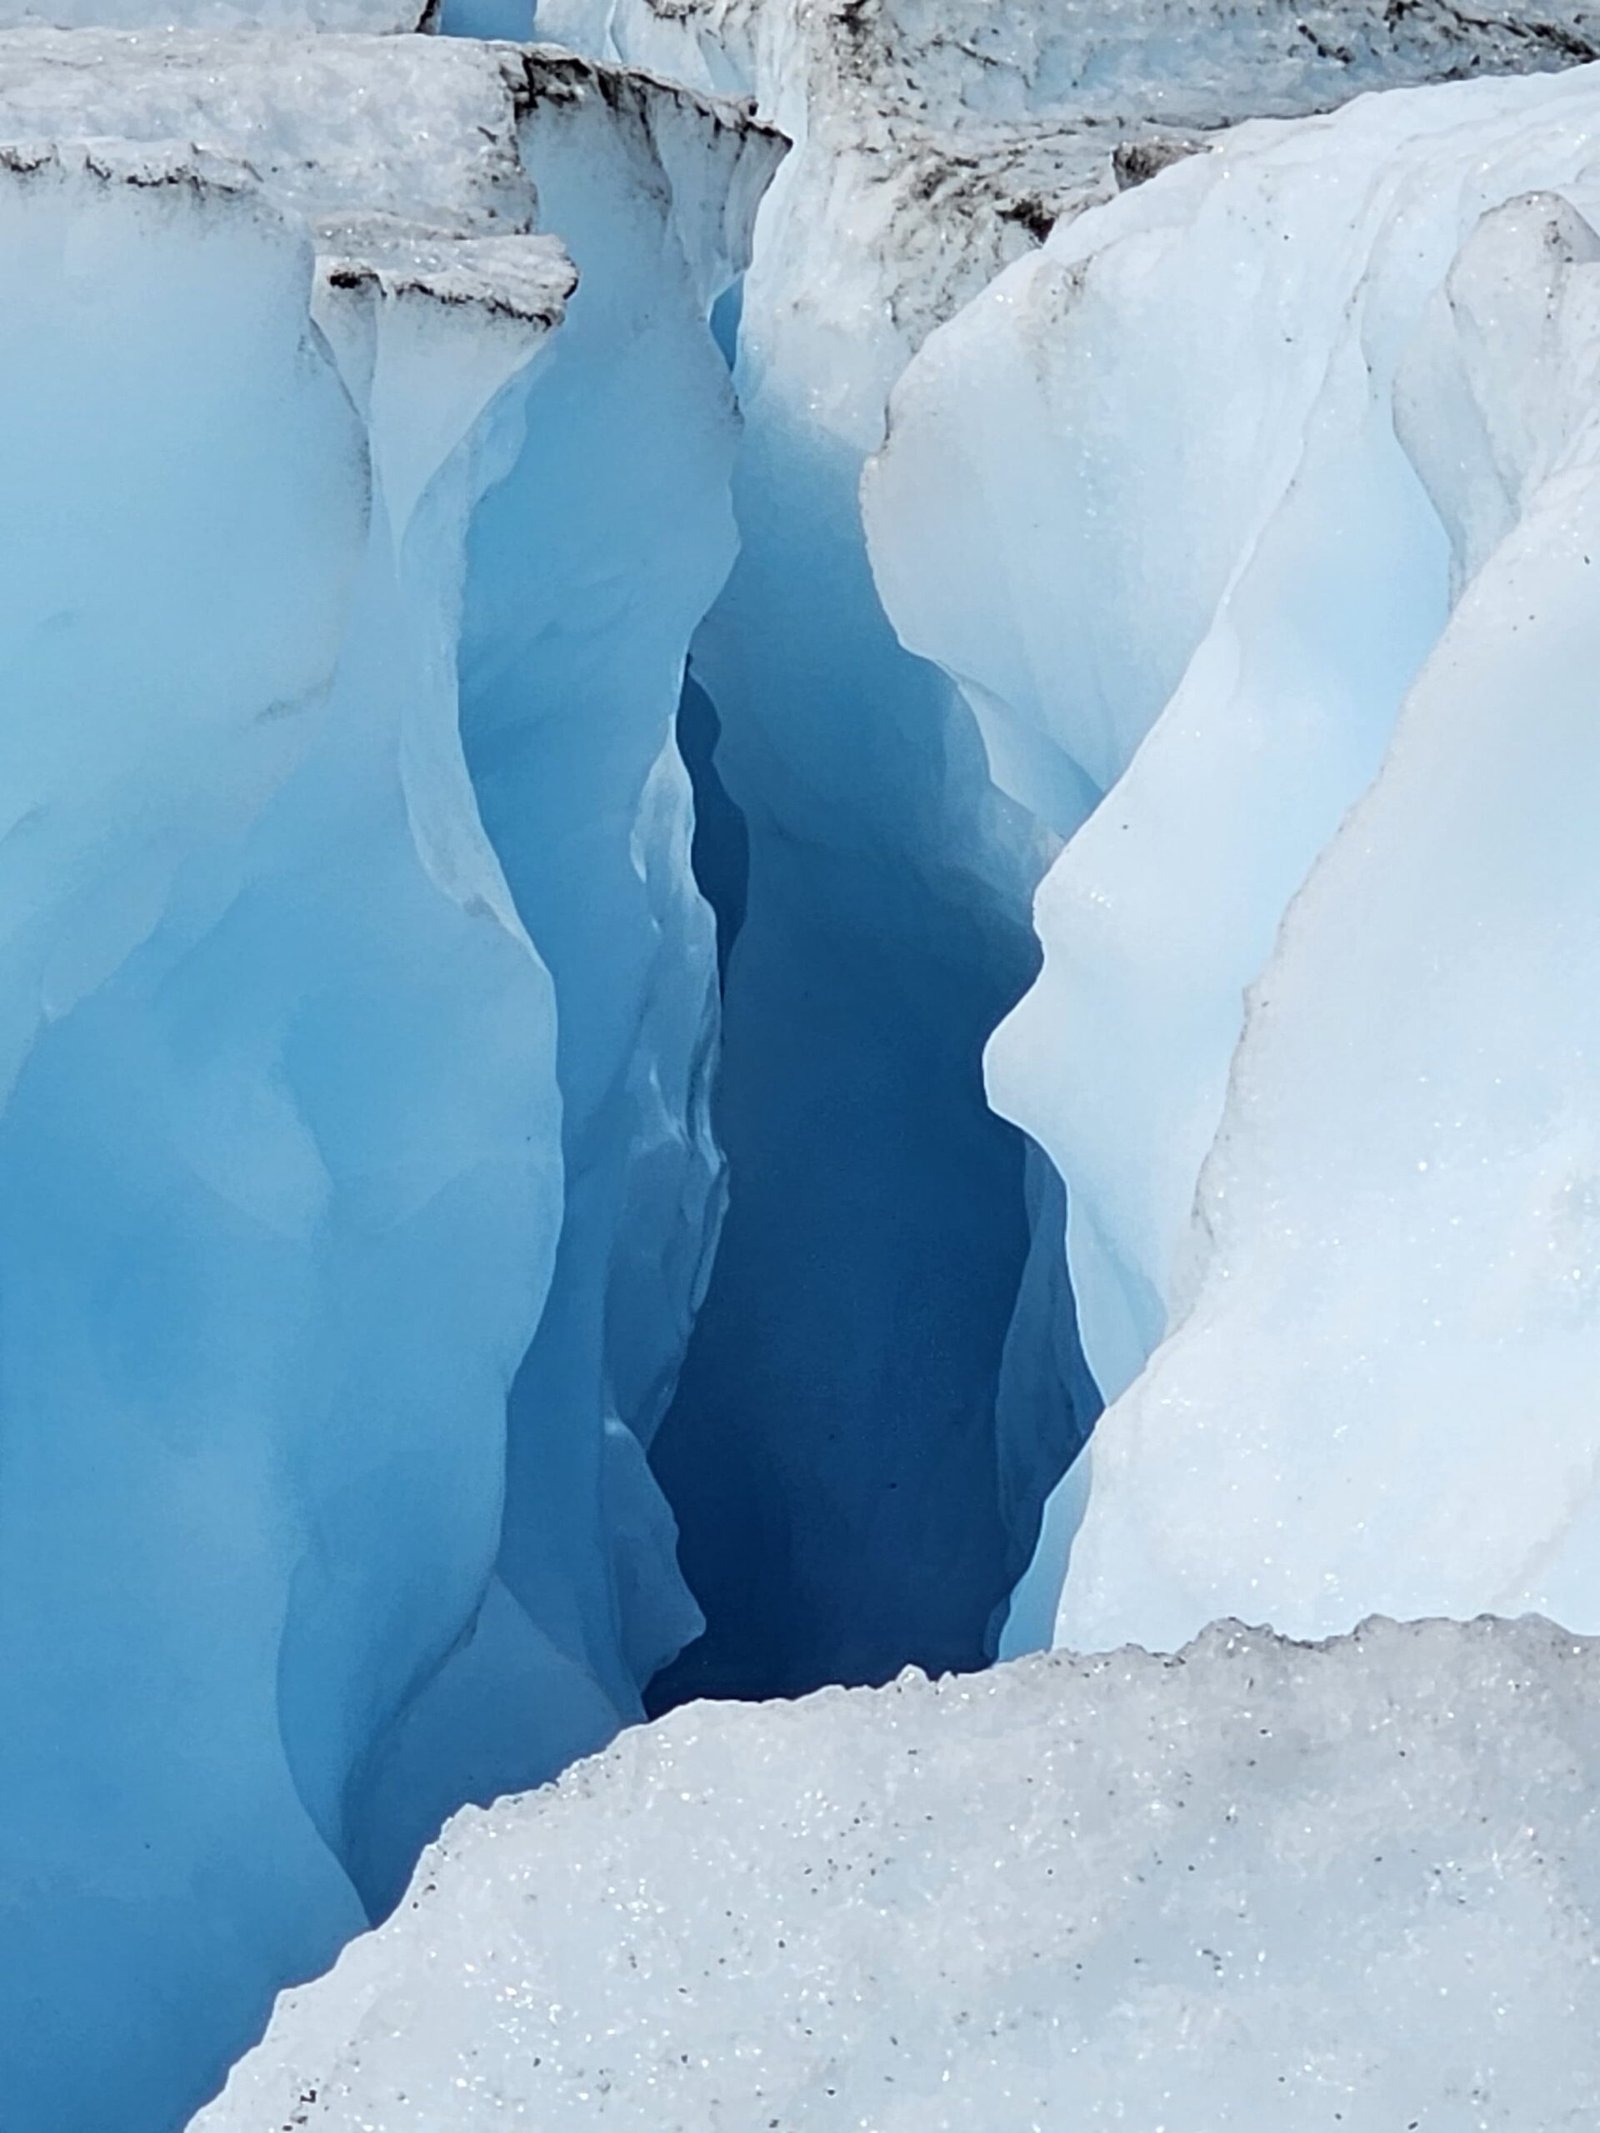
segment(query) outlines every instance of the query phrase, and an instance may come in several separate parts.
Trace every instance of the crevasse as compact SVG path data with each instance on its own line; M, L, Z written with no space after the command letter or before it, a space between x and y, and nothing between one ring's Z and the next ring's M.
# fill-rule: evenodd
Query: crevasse
M1262 484L1286 479L1331 322L1311 324L1262 388L1270 405L1219 425L1211 385L1280 327L1275 301L1238 302L1236 232L1208 231L1219 325L1197 356L1180 339L1152 258L1190 242L1183 161L1243 113L1308 114L1389 84L1560 64L1589 50L1586 23L1554 10L1470 23L1448 6L1212 9L1147 4L1064 10L852 0L818 8L722 0L541 0L539 28L584 48L754 98L797 145L762 207L739 319L737 376L747 427L734 482L742 555L695 642L694 672L721 725L715 765L746 823L750 863L741 929L727 961L717 1123L731 1166L727 1235L655 1455L709 1632L658 1685L657 1697L879 1678L907 1659L952 1666L1045 1642L1088 1468L1063 1483L1034 1573L1012 1606L1047 1490L1082 1443L1101 1399L1129 1385L1167 1325L1167 1255L1211 1131L1238 1014L1215 965L1266 952L1167 866L1160 823L1128 837L1121 893L1162 911L1151 954L1188 1019L1168 1045L1146 1026L1153 981L1112 923L1088 934L1103 960L1069 1020L1036 1045L1038 1091L1023 1099L1009 1081L1010 1035L989 1053L994 1105L1054 1157L1000 1131L981 1112L979 1055L1033 974L1032 890L1066 839L1043 909L1096 842L1125 837L1117 807L1103 807L1183 673ZM1327 776L1310 775L1271 827L1235 834L1252 801L1245 725L1229 737L1244 759L1213 833L1238 845L1234 903L1276 913L1254 879L1293 881L1376 763L1386 720L1330 725ZM1380 543L1359 557L1308 534L1307 569L1327 567L1326 616L1369 592L1382 612L1370 647L1333 647L1323 693L1365 660L1374 704L1393 699L1438 625L1409 553L1403 478ZM1077 217L1086 232L1136 227L1125 312L1078 290ZM905 366L884 475L868 477L867 510L889 515L868 566L857 488ZM945 374L986 318L1004 352L977 391ZM1037 297L1023 331L1007 315L1019 289ZM942 411L903 447L924 400ZM1082 436L1081 468L1053 446Z
M1044 1494L1079 1442L1097 1401L1077 1357L1054 1215L1034 1251L1030 1207L1056 1203L1055 1179L982 1101L981 1047L1033 971L1026 899L1042 860L1030 823L994 792L966 706L937 669L907 655L884 619L867 563L855 493L864 456L880 438L886 393L930 317L1027 244L1002 167L955 208L957 235L932 286L928 216L892 155L872 169L852 149L877 85L879 27L824 11L598 9L563 1L540 8L539 30L710 87L748 91L797 144L763 204L740 310L736 375L746 429L733 484L742 548L728 585L696 637L692 671L720 726L714 763L749 840L741 922L727 959L715 1119L731 1178L725 1238L653 1461L680 1523L682 1564L710 1626L655 1694L798 1692L828 1680L880 1680L910 1660L936 1667L981 1665L1033 1544ZM874 218L864 243L850 217Z

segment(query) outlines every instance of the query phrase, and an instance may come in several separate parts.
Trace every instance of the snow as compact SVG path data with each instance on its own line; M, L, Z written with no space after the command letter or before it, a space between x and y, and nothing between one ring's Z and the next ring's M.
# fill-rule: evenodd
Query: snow
M718 1161L703 1122L715 948L688 870L686 784L671 733L687 637L728 566L734 409L705 313L741 257L777 144L730 109L581 63L424 40L23 31L0 38L0 248L12 278L0 338L5 427L0 1005L0 1732L0 1866L8 1923L0 1993L0 2095L27 2133L164 2133L213 2087L285 1978L309 1974L400 1889L419 1845L460 1801L537 1780L636 1714L642 1679L695 1624L642 1455L716 1229ZM567 917L528 844L592 820L590 915ZM561 1386L507 1407L529 1349L568 1358ZM565 211L586 277L532 220L536 190ZM516 594L523 608L496 672L479 631ZM591 596L596 548L622 573L625 601ZM561 1286L579 1224L587 1274L576 1303Z
M1365 1626L1354 1639L1311 1649L1224 1623L1178 1656L1038 1657L979 1677L825 1693L794 1706L693 1706L623 1740L549 1790L459 1818L427 1857L393 1922L350 1948L331 1977L281 2001L268 2035L192 2133L459 2133L576 2123L648 2133L755 2127L834 2133L1033 2133L1043 2127L1178 2126L1186 2133L1281 2133L1284 2126L1427 2127L1438 2133L1547 2133L1591 2124L1600 2102L1600 1886L1593 1832L1600 1765L1600 1649L1541 1622Z
M1175 1644L1220 1612L1322 1635L1376 1608L1402 1615L1532 1607L1594 1627L1589 1320L1584 1302L1584 875L1576 844L1564 870L1544 780L1580 792L1586 756L1555 708L1583 671L1582 627L1561 603L1569 548L1582 537L1584 398L1597 356L1590 258L1600 80L1576 73L1368 97L1330 118L1246 127L1073 223L933 339L904 381L867 500L880 585L905 637L966 682L1008 791L1071 838L1037 898L1044 974L989 1049L992 1097L1048 1147L1070 1187L1068 1249L1086 1357L1113 1404L1072 1495L1089 1503L1063 1596L1059 1634L1076 1645ZM1395 754L1272 946L1286 907L1382 761L1399 714Z

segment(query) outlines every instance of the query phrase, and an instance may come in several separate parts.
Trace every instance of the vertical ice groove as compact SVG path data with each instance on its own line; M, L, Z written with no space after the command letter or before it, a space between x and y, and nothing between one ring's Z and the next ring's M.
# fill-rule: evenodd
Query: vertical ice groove
M511 1393L504 1521L492 1607L434 1686L408 1710L380 1785L395 1822L372 1816L364 1885L376 1903L398 1895L417 1850L454 1804L541 1780L639 1714L642 1686L701 1626L675 1560L673 1521L643 1456L675 1379L722 1216L722 1165L707 1116L717 1010L714 924L689 870L689 787L673 734L688 639L726 577L735 543L728 492L737 427L726 368L708 330L711 305L744 264L756 200L782 144L695 96L558 53L528 52L519 148L547 223L560 229L581 275L562 330L529 398L525 439L472 522L461 623L461 727L473 787L519 915L550 967L556 995L566 1205L550 1300ZM507 1692L492 1692L495 1666L511 1670Z

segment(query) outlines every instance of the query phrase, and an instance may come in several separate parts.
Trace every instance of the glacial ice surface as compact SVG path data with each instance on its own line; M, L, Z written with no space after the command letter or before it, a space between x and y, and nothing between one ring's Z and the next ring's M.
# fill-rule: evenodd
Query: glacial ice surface
M1285 2127L1426 2128L1432 2133L1576 2133L1600 2112L1600 1647L1534 1620L1365 1625L1353 1638L1314 1648L1222 1623L1177 1656L1035 1657L980 1676L820 1694L796 1705L686 1707L569 1773L555 1788L459 1817L423 1860L407 1901L385 1928L349 1948L330 1977L281 2001L266 2039L191 2133L503 2133L511 2126L790 2133L1004 2133L1170 2126L1184 2133L1284 2133Z
M1221 1606L1319 1627L1383 1599L1397 1610L1535 1600L1588 1625L1594 943L1586 862L1597 89L1584 75L1369 101L1339 118L1193 138L1251 107L1299 109L1375 81L1589 50L1578 25L1464 24L1452 11L1353 12L1344 48L1278 14L1192 96L1193 48L1160 12L1006 54L933 40L898 103L855 5L610 16L591 41L753 87L800 137L742 294L746 447L707 314L739 302L757 199L779 145L698 90L547 50L247 30L10 32L0 39L0 236L16 269L0 340L8 556L0 793L0 2097L29 2133L169 2133L283 1980L310 1970L398 1894L419 1841L462 1798L522 1785L605 1739L694 1629L648 1449L700 1538L687 1551L723 1624L783 1686L918 1650L976 1661L1091 1401L1060 1256L1060 1184L978 1105L978 1047L1030 961L1034 874L1071 837L1039 905L1046 979L991 1054L995 1092L1061 1158L1084 1336L1119 1388L1176 1329L1108 1427L1068 1621L1173 1640ZM1557 1800L1589 1747L1571 1686L1589 1657L1552 1631L1372 1632L1390 1688L1349 1659L1216 1639L1186 1665L1069 1663L804 1711L685 1716L556 1793L460 1827L500 1860L609 1788L631 1805L509 1874L544 1922L507 1928L507 1972L467 1948L484 1880L402 1915L239 2077L274 2082L261 2131L344 2103L394 2122L574 2105L660 2127L661 2098L699 2131L773 2069L780 2111L821 2125L1027 2122L1069 2058L1090 2112L1170 2094L1249 2125L1259 2080L1527 2127L1536 2078L1568 2083L1552 2108L1592 2118L1587 1893L1539 1825L1506 1819L1510 1769ZM673 732L689 634L746 550L695 650L744 839L722 1115L753 1180L673 1423L662 1424L722 1213L707 1077L715 1048L716 942L690 873L690 791ZM870 498L891 638L861 541L855 480L903 358L1058 211L1083 215L933 340L899 400ZM1410 685L1387 770L1290 913L1221 1106L1242 989L1267 956L1286 903L1370 776ZM819 1845L762 1919L762 1769ZM1357 2035L1289 1944L1291 1915L1324 1919L1375 2019ZM946 1864L902 1840L924 1768L894 1714L933 1714ZM1146 1913L1145 1843L1218 1815L1210 1849ZM1089 1716L1016 1754L1004 1700L1074 1686ZM687 1986L681 1945L712 1908L728 1938ZM925 1923L932 1985L881 1997ZM978 1889L980 1865L1034 1931L1024 1955ZM1007 1635L1038 1638L1050 1609L1042 1571ZM1081 1489L1067 1482L1040 1563L1058 1563ZM996 1844L1051 1889L1048 1905L993 1872ZM1250 1726L1258 1665L1290 1717ZM1234 1873L1224 1800L1256 1802Z

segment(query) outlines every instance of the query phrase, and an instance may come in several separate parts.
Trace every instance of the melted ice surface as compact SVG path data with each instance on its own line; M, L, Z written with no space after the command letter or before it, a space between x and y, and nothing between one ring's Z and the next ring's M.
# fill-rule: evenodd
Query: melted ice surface
M756 2128L832 2133L1009 2133L1165 2125L1191 2133L1283 2133L1284 2127L1427 2127L1431 2133L1520 2133L1590 2123L1600 2104L1600 1865L1592 1835L1600 1755L1600 1648L1535 1621L1366 1625L1354 1638L1313 1649L1225 1623L1176 1658L1053 1656L935 1685L911 1676L881 1692L825 1692L797 1705L687 1707L542 1792L461 1817L427 1856L397 1918L347 1952L329 1980L283 1998L268 2036L193 2133L472 2133L579 2124L654 2133Z

